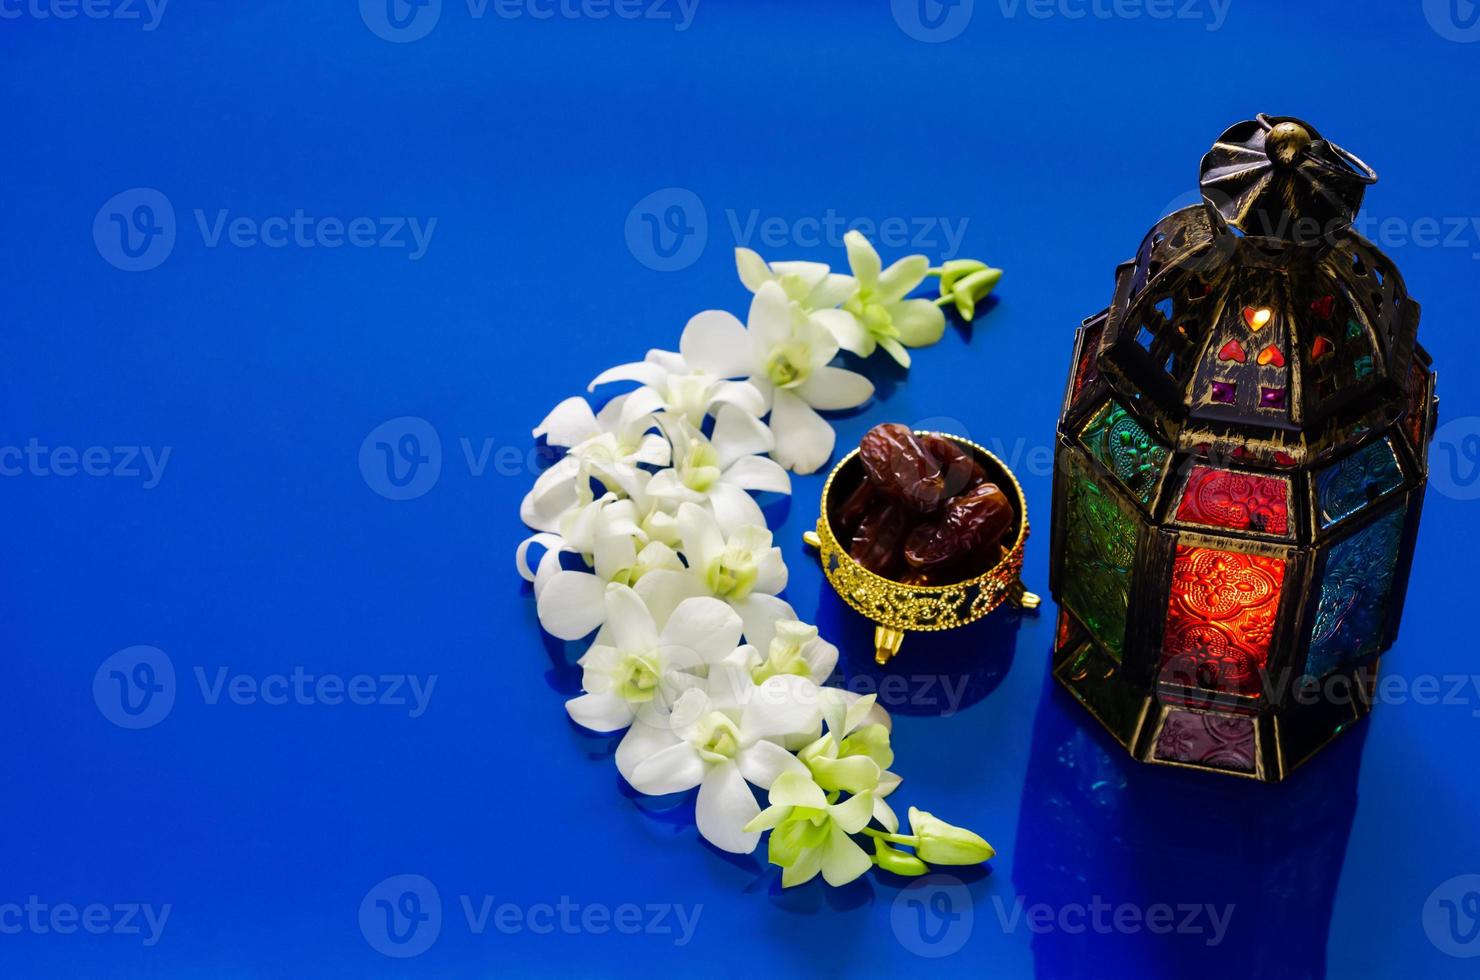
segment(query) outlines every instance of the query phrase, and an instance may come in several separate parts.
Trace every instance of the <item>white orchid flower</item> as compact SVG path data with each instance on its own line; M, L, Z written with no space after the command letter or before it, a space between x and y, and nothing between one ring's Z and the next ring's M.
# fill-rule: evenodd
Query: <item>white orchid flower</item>
M605 621L601 636L578 662L583 669L582 685L585 693L567 702L567 712L581 726L600 732L614 732L630 726L641 711L648 714L658 725L684 691L702 683L702 673L736 649L742 627L737 615L717 599L695 598L680 604L661 631L639 596L628 586L612 583L604 591Z
M712 435L707 437L681 416L659 416L672 447L672 467L655 474L647 488L648 494L677 506L683 502L707 505L712 509L722 529L728 532L746 524L765 525L764 514L748 490L790 493L790 477L778 463L761 455L773 447L771 431L756 418L728 405L719 407Z
M770 806L749 822L744 829L749 832L771 830L767 860L783 868L782 886L789 887L809 881L820 872L829 885L837 886L848 883L865 873L873 864L868 855L849 835L860 833L870 822L872 811L872 794L866 790L837 803L829 803L828 794L809 776L790 770L776 777L769 794Z
M652 571L680 573L685 569L676 552L665 542L646 539L639 527L633 502L608 494L596 502L570 510L561 521L562 534L542 542L548 549L533 576L524 576L534 583L538 617L544 630L563 640L577 640L604 624L608 604L604 600L609 582L631 587ZM557 555L562 552L578 554L590 570L563 568ZM522 547L518 556L522 573L527 573L527 548Z
M907 256L884 270L878 253L861 233L852 230L844 236L849 259L859 290L843 303L843 311L849 314L850 322L836 330L838 342L846 350L867 357L881 346L902 366L910 366L910 355L905 348L929 346L939 341L944 331L945 319L941 310L930 300L905 298L927 278L929 261L924 255Z
M756 653L753 661L747 665L752 679L758 684L775 675L792 675L806 677L820 686L835 670L839 654L838 648L820 637L817 627L800 622L790 604L778 599L771 603L757 602L744 619L746 641Z
M892 833L898 829L898 818L885 799L900 785L901 777L887 770L895 758L889 741L891 722L886 712L876 704L876 695L852 696L851 692L830 688L822 691L822 704L827 733L802 750L799 755L818 784L829 790L844 790L851 793L867 789L873 796L873 817Z
M536 437L544 436L548 444L568 448L567 453L543 472L522 502L520 512L525 523L538 531L555 531L563 514L593 499L592 478L610 490L619 490L623 484L636 479L642 465L666 467L672 458L668 440L656 430L656 420L643 402L625 395L611 401L597 414L583 398L575 397L564 400L532 431Z
M589 384L588 390L593 391L600 385L620 381L634 381L641 385L628 396L640 409L650 413L663 412L683 418L696 428L701 426L705 417L724 405L730 405L753 417L764 415L766 404L761 392L748 382L731 380L692 368L679 355L654 349L644 361L620 365L602 373Z
M782 465L799 473L814 473L830 456L836 439L832 428L816 411L855 408L873 395L873 383L857 373L828 365L840 348L831 331L789 300L781 284L766 281L757 288L746 325L724 311L704 311L689 321L681 339L681 352L685 362L718 377L745 377L763 393L771 410L770 427L776 439L772 456Z
M646 729L642 736L647 757L633 768L629 781L639 792L654 795L684 791L699 786L695 820L701 834L718 848L735 853L750 853L758 844L760 834L743 829L761 811L746 781L767 790L779 775L788 771L806 774L806 767L772 738L806 730L815 723L818 707L815 700L789 698L787 685L779 678L740 708L711 698L705 690L692 687L679 698L669 719L670 729Z
M781 601L774 598L786 585L788 573L779 548L773 546L771 532L760 525L743 525L725 535L713 513L693 503L681 503L677 518L681 551L687 566L682 572L655 569L644 576L635 586L659 624L685 599L696 596L709 596L725 602L744 620L762 615L765 605Z
M798 304L808 313L834 310L857 292L859 283L853 277L832 272L828 264L796 261L768 263L756 252L747 248L737 248L735 254L738 274L743 284L754 294L765 282L774 282L781 286L789 300Z

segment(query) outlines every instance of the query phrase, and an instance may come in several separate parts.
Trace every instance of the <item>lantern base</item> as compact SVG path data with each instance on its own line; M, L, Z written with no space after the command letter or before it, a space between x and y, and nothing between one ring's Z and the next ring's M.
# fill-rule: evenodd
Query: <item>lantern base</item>
M1052 674L1134 758L1145 763L1201 770L1278 783L1354 723L1370 713L1378 663L1349 672L1343 684L1323 683L1321 698L1289 697L1287 705L1253 714L1162 697L1126 680L1118 663L1108 652L1082 634L1056 648ZM1331 697L1332 691L1347 691L1346 697Z

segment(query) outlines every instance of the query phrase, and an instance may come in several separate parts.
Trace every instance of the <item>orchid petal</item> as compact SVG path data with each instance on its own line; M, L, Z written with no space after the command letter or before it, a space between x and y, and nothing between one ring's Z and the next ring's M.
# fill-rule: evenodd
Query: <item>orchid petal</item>
M544 584L537 598L537 614L543 629L562 640L578 640L602 625L607 613L603 601L605 585L595 574L564 570L554 574Z
M924 347L937 343L943 335L945 324L944 313L932 302L924 298L906 301L890 308L894 327L898 332L900 341L908 347Z
M749 291L753 293L764 283L773 279L773 274L764 259L752 249L740 247L735 250L736 265L739 278Z
M687 598L708 595L701 579L688 569L682 571L657 569L648 572L639 579L633 588L642 599L656 624L666 624L676 608Z
M667 374L659 364L645 361L625 364L608 369L600 374L588 384L587 391L594 391L598 386L619 381L633 381L646 386L657 386Z
M718 378L731 378L750 374L751 343L745 326L731 314L721 311L705 311L691 318L682 335L680 349L685 362L695 369L704 371Z
M736 760L744 777L758 787L768 790L782 773L790 771L805 773L807 768L797 757L773 741L761 740L744 748L737 753Z
M791 493L791 480L785 469L773 460L759 455L740 458L724 470L723 482L745 489L754 491L787 494Z
M825 410L849 409L865 403L874 393L874 385L865 377L852 371L824 365L815 371L796 389L796 393L814 408Z
M922 283L926 277L930 266L927 257L923 255L911 255L898 260L881 273L874 291L875 301L885 304L895 303L902 299Z
M753 852L759 842L759 833L745 830L746 825L761 812L752 792L735 763L727 761L711 767L702 780L696 804L696 823L700 834L717 847L728 852L746 854Z
M835 887L851 882L865 873L872 867L872 860L864 850L848 836L849 831L845 831L835 821L826 844L822 850L821 871L825 881ZM867 795L852 799L868 802Z
M600 732L611 732L623 729L631 724L634 716L632 708L624 699L613 693L594 694L588 693L566 701L566 708L569 715L575 722L585 728Z
M827 309L814 312L812 318L823 325L834 338L839 347L864 357L869 356L876 346L876 340L853 314L843 310Z
M612 645L620 650L649 651L657 649L659 645L658 631L653 618L642 598L628 586L612 583L605 588L605 622L612 634Z
M709 501L720 529L724 532L732 532L739 527L765 523L764 514L751 495L744 490L727 482L720 482L710 489Z
M683 651L683 661L696 666L717 663L733 652L739 644L742 630L742 620L728 605L717 599L702 596L684 600L675 610L663 629L660 643L666 655L671 651Z
M634 768L628 781L637 791L646 795L662 795L686 791L700 784L705 778L705 766L696 748L688 741L679 741L644 760Z
M879 255L867 238L854 229L845 234L844 240L849 262L854 276L865 291L873 291L878 283L882 265Z
M825 463L832 452L836 437L832 427L803 400L791 391L778 389L775 394L770 426L776 438L776 446L771 455L782 465L800 474L813 473Z
M561 401L532 431L534 438L545 437L548 444L557 446L570 447L600 432L596 417L587 401L578 395Z

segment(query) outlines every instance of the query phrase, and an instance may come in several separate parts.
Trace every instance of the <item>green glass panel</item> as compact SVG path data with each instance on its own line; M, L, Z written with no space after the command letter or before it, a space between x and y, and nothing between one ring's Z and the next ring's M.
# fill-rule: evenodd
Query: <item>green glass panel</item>
M1069 481L1063 598L1065 603L1091 633L1119 659L1123 653L1132 563L1135 556L1138 526L1137 518L1084 474L1071 470Z
M1101 408L1081 432L1081 439L1094 457L1111 472L1130 493L1144 505L1150 502L1169 456L1168 448L1149 433L1126 409L1116 402L1110 402Z

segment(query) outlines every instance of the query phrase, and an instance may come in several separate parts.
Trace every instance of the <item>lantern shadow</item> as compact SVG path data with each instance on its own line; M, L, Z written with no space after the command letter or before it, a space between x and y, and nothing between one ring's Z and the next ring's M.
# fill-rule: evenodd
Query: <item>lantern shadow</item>
M885 666L874 661L874 636L875 624L843 602L830 585L823 581L817 615L820 633L839 645L840 655L835 676L828 682L859 694L878 693L878 703L892 714L911 716L950 716L981 701L1000 685L1012 665L1022 613L1007 605L971 625L937 632L909 632L899 653Z
M1223 977L1323 977L1334 900L1357 802L1356 786L1366 727L1360 724L1279 785L1135 762L1049 676L1040 702L1021 807L1012 879L1022 914L1017 927L1031 931L1037 977L1056 978L1100 975L1111 962L1121 975Z

